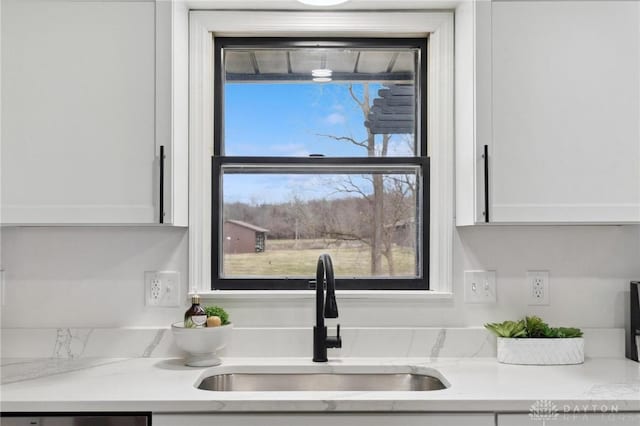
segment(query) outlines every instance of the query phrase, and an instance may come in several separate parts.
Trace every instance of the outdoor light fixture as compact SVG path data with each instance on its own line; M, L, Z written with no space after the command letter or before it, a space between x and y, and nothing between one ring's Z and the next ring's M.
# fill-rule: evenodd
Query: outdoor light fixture
M332 75L332 70L328 69L316 69L312 70L312 76L315 77L331 77Z
M313 81L318 82L328 82L332 80L332 70L328 69L313 69L312 72Z
M329 6L341 4L346 2L349 0L297 0L298 2L309 5L316 6Z

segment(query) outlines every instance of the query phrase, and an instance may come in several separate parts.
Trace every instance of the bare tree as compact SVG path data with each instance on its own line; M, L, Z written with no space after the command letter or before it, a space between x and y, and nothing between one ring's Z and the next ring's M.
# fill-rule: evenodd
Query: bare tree
M372 213L369 229L368 237L351 233L333 231L334 237L338 238L357 239L366 243L370 246L371 264L371 274L375 276L382 274L382 255L386 258L390 274L393 275L394 269L392 251L392 234L396 220L393 220L389 229L385 229L385 177L379 173L374 173L366 180L370 180L373 190L372 194L366 194L362 187L348 178L336 189L340 192L360 195L369 202ZM366 149L368 157L386 157L388 153L389 143L391 135L383 134L379 150L377 153L375 136L370 129L366 128L367 135L365 140L357 140L351 136L321 135L337 141L349 143ZM367 121L371 107L369 85L366 81L363 85L362 99L354 92L353 85L349 85L348 89L350 96L360 109L364 120Z

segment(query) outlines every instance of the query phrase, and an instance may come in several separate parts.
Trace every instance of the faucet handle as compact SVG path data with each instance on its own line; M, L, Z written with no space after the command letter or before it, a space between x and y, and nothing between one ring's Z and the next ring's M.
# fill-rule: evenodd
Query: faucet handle
M340 335L340 324L337 324L337 335L333 337L327 336L326 339L326 347L329 348L340 348L342 347L342 343Z

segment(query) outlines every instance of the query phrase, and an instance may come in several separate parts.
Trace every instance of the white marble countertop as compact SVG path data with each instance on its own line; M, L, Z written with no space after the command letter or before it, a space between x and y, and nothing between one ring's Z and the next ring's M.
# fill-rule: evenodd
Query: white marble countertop
M498 364L495 358L443 358L432 361L426 358L347 358L330 360L328 364L316 364L305 358L226 358L222 366L205 368L184 367L179 359L148 358L6 359L1 360L2 378L0 393L2 411L150 411L158 413L179 412L318 411L428 411L527 412L537 400L550 400L559 407L584 410L601 410L603 406L620 411L640 411L640 364L624 359L589 359L581 366L519 366ZM442 378L450 386L443 390L424 392L218 392L200 390L195 387L203 377L220 372L275 371L286 369L292 372L317 371L365 371L373 368L388 372L413 371L432 373Z

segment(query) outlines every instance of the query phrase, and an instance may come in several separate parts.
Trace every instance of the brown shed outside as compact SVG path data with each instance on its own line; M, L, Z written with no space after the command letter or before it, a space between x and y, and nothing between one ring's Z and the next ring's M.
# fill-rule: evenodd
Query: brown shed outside
M270 230L246 222L235 220L226 220L223 228L224 248L226 254L255 253L264 252L266 249L266 235Z

